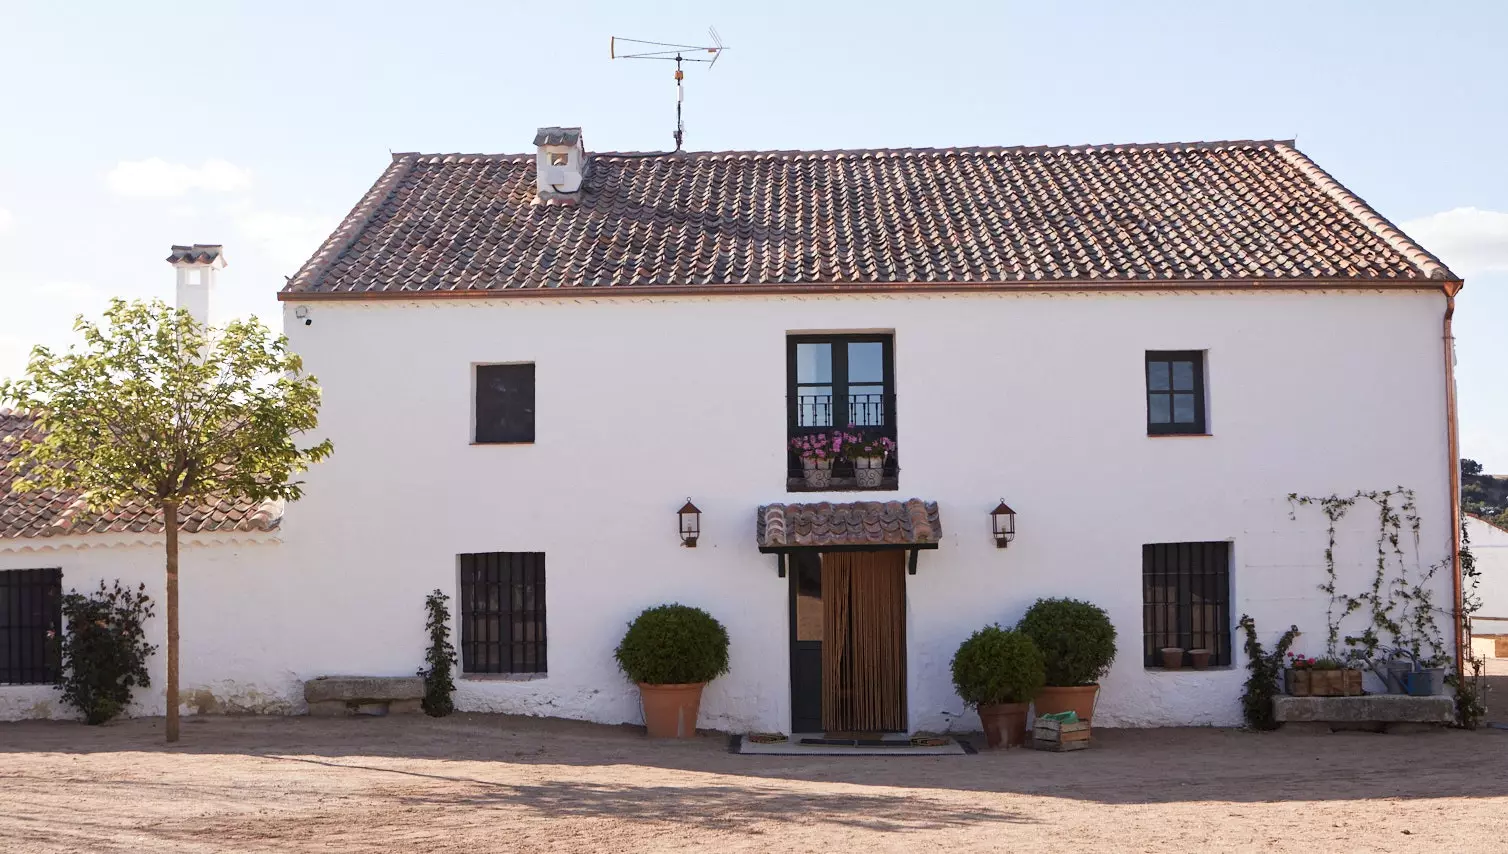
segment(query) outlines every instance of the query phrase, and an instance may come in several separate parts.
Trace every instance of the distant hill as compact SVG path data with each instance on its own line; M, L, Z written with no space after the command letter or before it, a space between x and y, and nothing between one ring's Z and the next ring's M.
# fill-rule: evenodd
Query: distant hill
M1482 473L1482 466L1474 460L1462 459L1462 507L1464 512L1492 521L1500 527L1508 527L1508 475L1490 475Z

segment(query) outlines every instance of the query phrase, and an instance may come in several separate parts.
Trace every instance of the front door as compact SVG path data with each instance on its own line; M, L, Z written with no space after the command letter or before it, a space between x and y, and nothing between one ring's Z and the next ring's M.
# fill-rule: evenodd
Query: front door
M905 586L904 551L896 550L824 553L796 552L790 558L791 618L792 732L861 733L902 732L907 730L905 692Z

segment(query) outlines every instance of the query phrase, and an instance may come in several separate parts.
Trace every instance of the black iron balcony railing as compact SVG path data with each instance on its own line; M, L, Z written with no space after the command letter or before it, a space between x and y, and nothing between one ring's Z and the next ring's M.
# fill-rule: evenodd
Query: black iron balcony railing
M895 441L895 395L880 393L852 393L836 402L832 394L806 394L794 396L790 401L788 423L788 440L804 436L831 435L836 432L862 436L866 439L885 438ZM800 456L788 443L788 463L787 490L792 492L815 491L898 490L898 454L893 450L885 459L877 486L872 484L872 477L861 480L852 461L842 457L833 461L826 477L810 475Z

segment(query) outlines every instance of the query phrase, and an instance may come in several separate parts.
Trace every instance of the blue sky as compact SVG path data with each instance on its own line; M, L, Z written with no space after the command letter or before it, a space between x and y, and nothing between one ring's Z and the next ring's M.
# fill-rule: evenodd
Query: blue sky
M98 311L110 295L171 298L171 270L162 260L172 242L224 242L230 262L216 300L223 314L256 313L277 323L275 292L383 169L391 151L525 151L541 124L581 124L589 149L652 150L670 146L674 93L668 64L608 60L608 36L696 42L713 23L732 48L715 70L687 74L688 149L812 148L1133 142L1295 137L1302 150L1466 276L1459 323L1463 452L1508 474L1508 335L1508 170L1501 167L1508 126L1502 47L1508 32L1508 4L1491 2L1033 3L817 3L373 2L119 3L0 2L0 373L17 374L32 343L65 343L73 314Z

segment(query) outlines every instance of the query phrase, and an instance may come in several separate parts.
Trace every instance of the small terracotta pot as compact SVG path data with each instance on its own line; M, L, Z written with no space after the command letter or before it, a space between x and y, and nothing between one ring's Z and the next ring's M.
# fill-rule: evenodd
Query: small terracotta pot
M1099 688L1098 684L1080 686L1054 686L1044 687L1034 701L1033 718L1073 710L1081 721L1089 721L1093 713L1097 692Z
M1162 648L1161 655L1164 669L1171 670L1176 670L1181 668L1184 660L1184 650L1180 648Z
M1205 669L1208 665L1211 655L1210 650L1200 649L1195 649L1188 652L1189 660L1192 667L1197 670Z
M702 693L706 683L694 683L655 685L639 683L643 713L648 736L652 738L694 738Z
M988 748L1009 748L1023 746L1027 733L1029 703L1008 703L1006 704L982 704L977 707Z

